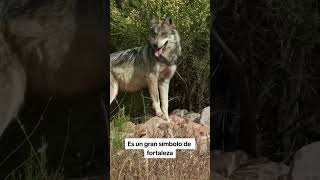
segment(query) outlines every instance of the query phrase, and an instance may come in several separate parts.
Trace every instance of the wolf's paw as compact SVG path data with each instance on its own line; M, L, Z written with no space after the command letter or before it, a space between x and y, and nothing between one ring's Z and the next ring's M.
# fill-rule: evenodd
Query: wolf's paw
M167 115L164 115L164 118L168 123L171 122L172 119Z
M163 113L162 112L158 112L157 111L156 116L163 118Z

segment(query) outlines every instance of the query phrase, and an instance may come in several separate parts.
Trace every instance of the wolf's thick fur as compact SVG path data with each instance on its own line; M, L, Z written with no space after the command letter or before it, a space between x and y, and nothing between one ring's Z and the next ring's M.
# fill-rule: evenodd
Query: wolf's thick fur
M168 101L169 83L177 68L176 63L177 59L181 54L180 38L172 18L168 16L163 21L156 18L151 19L150 34L148 44L145 46L112 53L110 56L110 105L117 95L118 91L125 91L132 92L137 91L143 88L148 87L151 98L153 103L153 107L157 116L164 116L169 122L170 120L168 113ZM161 109L160 106L160 100L161 98ZM160 92L160 99L159 97L159 91Z
M108 6L106 0L24 0L20 1L10 0L0 0L0 170L0 179L4 179L27 159L30 158L30 145L23 134L22 129L26 132L33 148L46 150L46 166L50 172L62 170L65 178L73 177L88 176L95 174L106 173L105 168L109 146L105 142L105 125L106 115L105 108L102 104L101 96L105 91L106 69L109 65L106 59L108 52L107 43L109 39L106 33L108 29L106 14ZM21 124L13 123L18 113ZM44 141L47 148L42 148Z
M93 21L97 18L96 14L91 14L85 11L93 7L80 7L80 1L76 0L63 1L59 0L46 1L28 0L21 1L3 0L0 3L0 136L11 120L16 116L26 94L50 96L74 96L97 92L101 93L105 75L105 69L106 63L99 51L102 47L99 39L105 36L103 26L101 24L101 32L97 32L97 22L102 20ZM86 47L86 42L100 42L91 44L90 47ZM90 5L98 6L96 1ZM96 11L102 7L94 7ZM86 15L80 15L81 12Z
M17 57L11 52L9 48L4 41L4 37L0 33L0 53L1 57L0 62L0 116L0 136L9 123L11 119L17 115L18 110L24 99L25 85L26 84L25 73L21 64L17 61Z

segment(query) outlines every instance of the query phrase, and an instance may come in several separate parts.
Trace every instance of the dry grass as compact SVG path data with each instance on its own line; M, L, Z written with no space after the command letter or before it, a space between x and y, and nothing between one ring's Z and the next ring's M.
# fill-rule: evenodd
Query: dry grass
M143 150L121 150L114 154L111 158L111 180L120 180L124 179L133 180L148 179L152 180L155 179L159 180L172 179L189 179L187 180L209 179L209 161L210 159L209 154L204 155L192 150L177 150L177 154L175 159L145 159L143 154Z

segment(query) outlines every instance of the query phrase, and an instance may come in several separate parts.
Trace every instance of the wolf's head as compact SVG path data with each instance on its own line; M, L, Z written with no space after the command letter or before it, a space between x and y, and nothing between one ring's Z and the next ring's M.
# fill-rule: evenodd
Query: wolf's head
M154 17L151 21L150 26L149 43L153 50L154 56L161 61L165 61L166 63L173 64L175 63L177 59L181 54L180 38L173 20L172 17L168 16L163 20L159 20L158 18Z

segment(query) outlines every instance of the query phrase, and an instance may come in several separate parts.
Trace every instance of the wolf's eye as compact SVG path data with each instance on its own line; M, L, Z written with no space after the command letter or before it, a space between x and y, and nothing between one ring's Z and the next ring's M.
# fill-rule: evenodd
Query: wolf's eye
M151 36L155 37L157 34L155 31L151 31Z

